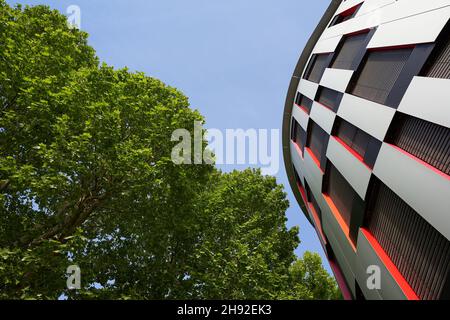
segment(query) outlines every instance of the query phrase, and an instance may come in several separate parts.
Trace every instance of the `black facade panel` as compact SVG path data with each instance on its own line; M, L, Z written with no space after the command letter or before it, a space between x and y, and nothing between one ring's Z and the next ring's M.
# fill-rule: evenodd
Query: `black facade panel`
M323 171L325 170L326 162L326 152L328 145L329 139L329 135L318 125L314 122L310 120L309 124L308 135L308 146L311 150L320 163L320 166Z
M313 55L311 58L305 73L304 78L310 81L317 83L319 83L322 77L325 70L329 65L333 55L334 54L331 53L327 54L321 54Z
M304 152L304 148L306 143L306 139L307 137L305 129L304 131L303 129L297 121L293 119L293 126L292 139L297 145L301 150L303 152Z
M332 165L330 164L329 168L328 177L328 188L327 192L330 197L337 208L342 217L346 224L350 227L351 215L353 205L353 201L355 192L339 171Z
M332 64L332 68L351 70L354 70L355 66L355 60L357 60L362 51L364 51L367 45L366 40L368 36L368 33L362 33L357 35L345 37Z
M312 106L313 102L314 101L305 96L300 94L301 93L297 93L296 101L295 102L298 106L302 106L308 114L310 113Z
M442 32L438 40L436 50L433 55L429 62L425 68L424 76L436 78L450 79L450 23L448 23L446 27Z
M381 104L385 104L389 96L401 74L412 52L412 48L407 48L405 49L389 50L375 51L369 52L360 70L357 74L356 78L351 85L350 93L356 96L370 100Z
M337 129L332 133L339 138L363 158L364 163L371 168L373 168L380 149L382 143L362 130L356 127L343 119L339 118L336 120L337 125Z
M448 175L450 175L450 129L424 120L403 114L397 113L387 137L387 142L391 143L397 146Z
M442 298L450 270L450 242L410 207L390 189L377 180L370 195L367 225L369 229L415 292L421 299L430 300Z

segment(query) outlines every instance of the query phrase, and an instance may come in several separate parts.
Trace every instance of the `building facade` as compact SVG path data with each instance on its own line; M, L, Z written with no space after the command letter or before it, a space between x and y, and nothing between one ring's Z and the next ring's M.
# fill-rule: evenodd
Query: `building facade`
M345 0L332 2L302 53L291 81L285 105L283 129L283 150L286 168L293 191L303 211L316 230L345 299L388 299L431 300L450 298L450 24L450 0Z

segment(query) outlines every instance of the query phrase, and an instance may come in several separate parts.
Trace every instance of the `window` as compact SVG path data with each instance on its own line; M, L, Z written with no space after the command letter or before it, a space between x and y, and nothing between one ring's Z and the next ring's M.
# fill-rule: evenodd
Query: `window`
M449 35L450 29L450 22L448 24L437 41L437 45L435 50L429 62L425 68L424 76L438 78L450 79L450 39Z
M368 34L367 32L351 36L346 36L341 43L336 58L332 64L332 68L351 70L355 70L365 52ZM358 59L359 55L361 58Z
M298 92L297 94L295 103L299 106L308 114L310 113L313 102L312 100L307 97L303 95L302 95Z
M306 189L308 200L312 205L314 209L318 216L320 222L322 222L322 213L317 201L314 196L308 184L306 182Z
M331 27L341 23L350 19L354 17L362 5L364 3L361 3L357 5L348 9L345 11L335 16L331 22L329 27Z
M318 102L327 107L335 112L337 112L339 106L342 99L343 95L342 93L325 87L320 87L318 93L318 99L317 97Z
M411 55L413 48L407 48L405 49L374 51L369 52L365 61L357 74L357 77L351 86L350 93L357 96L382 104L386 104L387 99Z
M311 120L310 121L308 133L308 143L307 145L318 161L320 167L323 172L326 164L326 151L328 144L329 136L321 127Z
M393 121L386 140L434 167L450 176L450 129L424 120L400 113L397 113Z
M330 62L332 55L331 53L327 54L317 54L312 56L306 70L304 77L304 79L317 83L319 83L325 70L328 66Z
M382 143L368 134L367 133L341 118L337 118L336 123L336 128L333 133L333 134L354 151L360 156L360 160L362 160L368 167L373 168L379 152Z
M306 138L307 136L305 131L295 119L292 119L292 135L291 139L295 142L302 152L303 154L304 150L304 147L306 143Z
M418 296L422 299L427 300L440 298L449 279L450 261L450 242L410 207L391 190L377 179L370 195L367 226L369 230L377 240L403 276Z

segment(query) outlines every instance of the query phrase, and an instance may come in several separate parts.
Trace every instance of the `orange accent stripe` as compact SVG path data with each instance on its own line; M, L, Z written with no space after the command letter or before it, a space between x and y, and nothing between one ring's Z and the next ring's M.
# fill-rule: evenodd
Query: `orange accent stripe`
M308 202L308 206L310 210L317 228L317 233L321 239L323 246L325 246L327 242L326 242L324 234L323 235L322 225L319 218L318 214L315 209L312 203L310 202Z
M406 280L381 246L372 234L367 230L361 227L361 231L367 239L372 247L388 270L405 295L409 300L421 300L419 298Z
M306 152L310 155L313 160L322 173L324 174L324 172L321 168L320 162L316 156L314 154L310 148L306 147L305 148Z
M345 221L343 219L339 211L332 200L331 197L326 194L322 194L325 200L330 208L332 212L332 213L336 219L342 230L346 236L350 245L351 245L352 249L356 252L356 248L351 239L349 235L349 228Z

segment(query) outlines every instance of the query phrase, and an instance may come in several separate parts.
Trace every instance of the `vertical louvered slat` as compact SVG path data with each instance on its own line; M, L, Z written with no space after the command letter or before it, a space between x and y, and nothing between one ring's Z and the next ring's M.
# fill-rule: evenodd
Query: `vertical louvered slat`
M422 299L439 299L442 289L450 271L450 242L410 207L391 190L378 181L378 192L371 193L373 198L369 200L372 204L368 224L369 229L418 296Z
M393 144L404 150L434 167L443 172L450 175L450 129L424 120L409 116L405 116L395 119L392 125L395 129L392 139Z
M426 74L427 77L439 78L450 79L450 40L447 39L447 43L442 49L440 54L439 54Z

